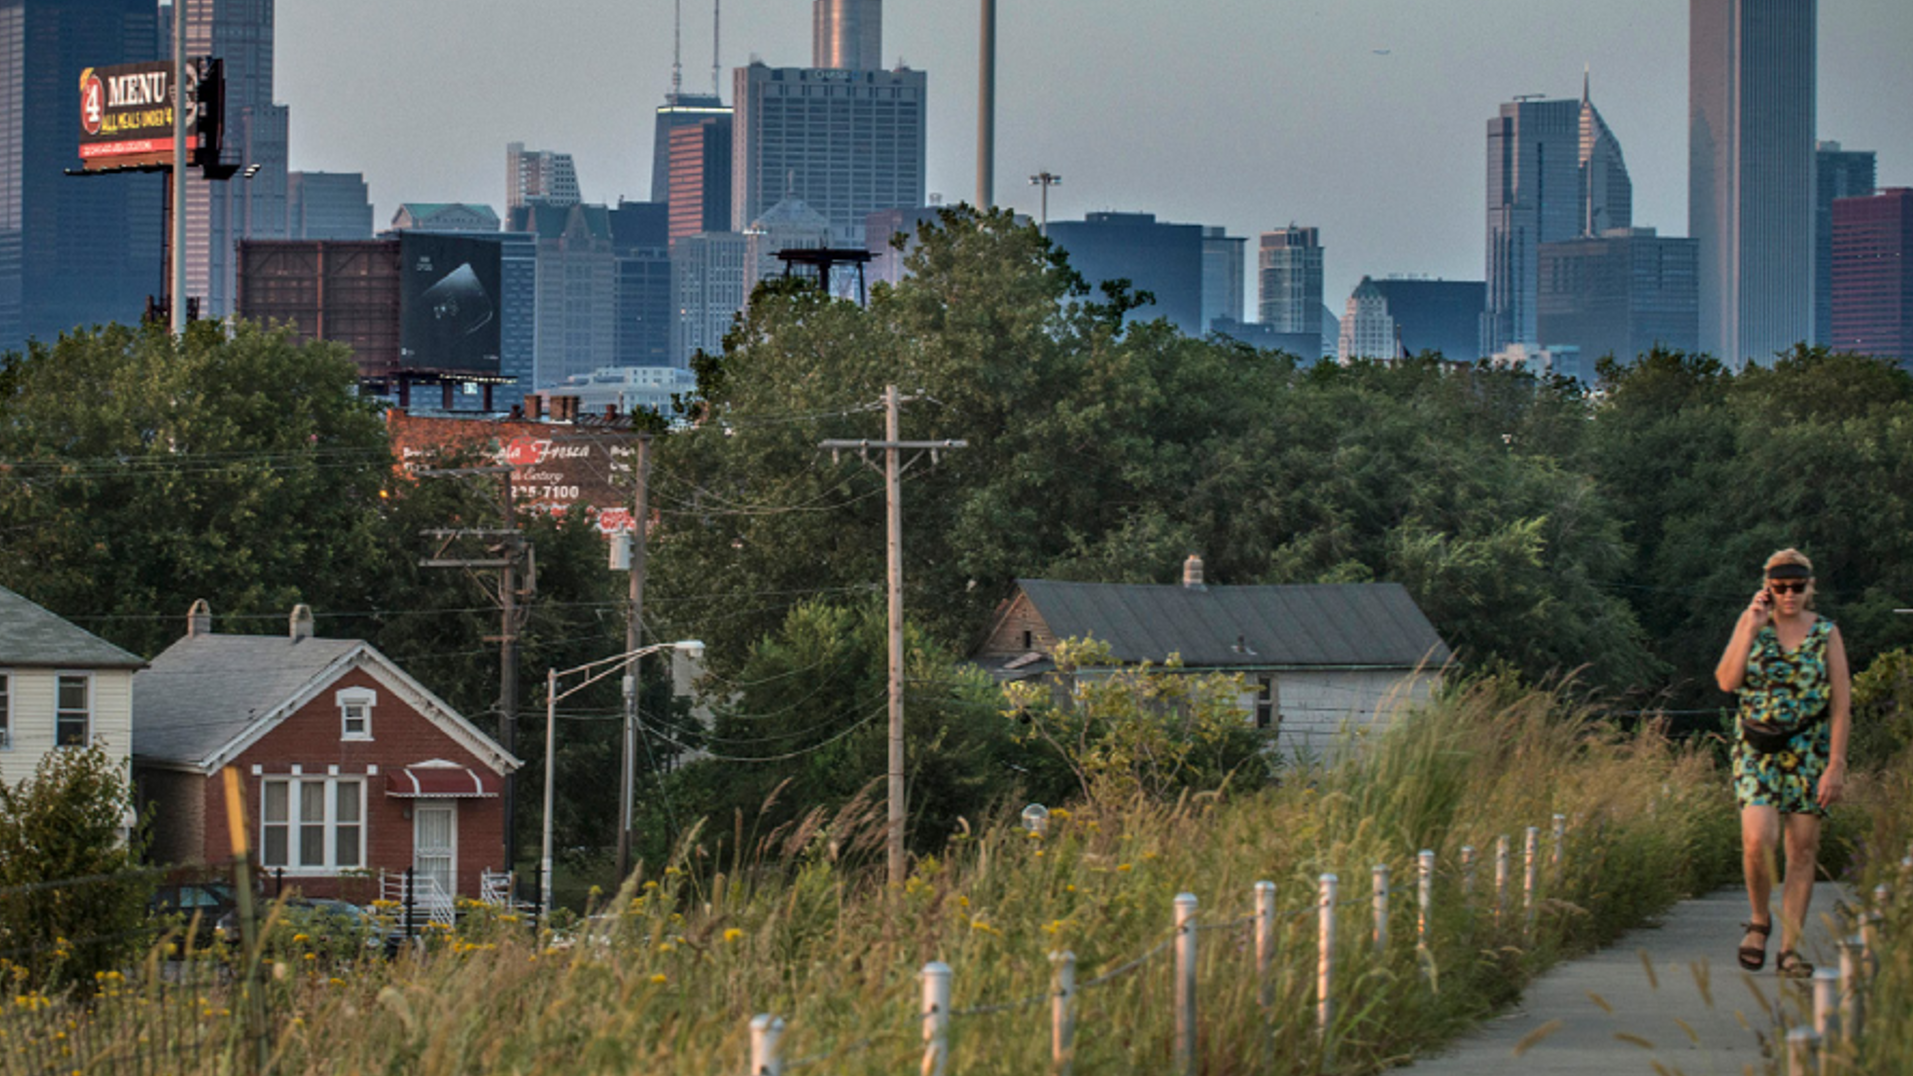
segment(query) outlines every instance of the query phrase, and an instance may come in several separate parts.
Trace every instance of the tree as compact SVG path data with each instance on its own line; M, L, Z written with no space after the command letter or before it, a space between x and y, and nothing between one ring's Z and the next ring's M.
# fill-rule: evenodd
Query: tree
M833 813L876 786L879 803L888 754L887 619L882 602L866 600L843 604L811 600L792 609L779 630L758 641L735 677L719 676L710 687L727 699L701 743L715 757L690 763L672 777L663 799L652 798L646 829L646 855L657 861L673 834L706 817L714 824L705 841L731 844L733 819L744 827L745 852L815 812ZM995 690L983 673L959 670L957 658L914 629L906 633L905 698L909 837L914 848L935 850L959 825L959 817L977 818L1016 786L1008 723L997 713Z
M152 938L141 931L154 885L151 874L138 869L138 833L123 841L122 822L131 814L132 796L121 763L111 760L99 746L49 751L33 775L15 788L0 781L0 949L11 963L25 970L27 985L50 993L70 986L89 993L96 981L94 973L118 970Z
M368 609L377 599L378 570L391 554L378 540L375 510L393 466L382 421L373 405L356 395L356 369L338 345L294 345L285 333L198 321L180 342L158 327L108 326L0 358L0 532L0 581L49 607L97 626L99 633L136 652L151 654L173 639L192 600L204 597L221 616L284 615L300 600L321 608Z

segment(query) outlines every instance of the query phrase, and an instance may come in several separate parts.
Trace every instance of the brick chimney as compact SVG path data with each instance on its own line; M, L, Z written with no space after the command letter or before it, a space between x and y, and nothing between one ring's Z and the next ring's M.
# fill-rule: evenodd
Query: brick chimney
M524 397L523 406L523 413L526 418L533 420L541 419L543 415L543 397L536 394L529 394Z
M313 615L309 605L301 603L294 606L289 618L289 637L294 642L313 636Z
M202 598L195 600L189 610L187 637L209 636L212 632L210 605L206 600Z
M1186 559L1183 570L1183 585L1186 589L1199 590L1207 590L1204 581L1204 567L1201 558L1195 554L1191 554Z

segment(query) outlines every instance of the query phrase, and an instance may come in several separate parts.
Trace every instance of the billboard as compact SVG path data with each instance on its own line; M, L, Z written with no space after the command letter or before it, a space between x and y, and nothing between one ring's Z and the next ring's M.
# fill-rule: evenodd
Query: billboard
M476 458L509 468L514 502L519 509L557 515L583 512L607 535L632 529L634 435L630 431L528 421L449 418L411 415L396 409L387 413L387 427L402 472L445 465L451 460Z
M173 65L169 60L83 69L79 81L79 128L78 151L85 172L162 167L171 164L173 149ZM202 57L187 61L186 107L188 163L204 167L218 165L223 89L220 60Z
M498 241L480 238L406 231L400 237L400 368L405 370L469 372L499 374L502 345L502 246Z

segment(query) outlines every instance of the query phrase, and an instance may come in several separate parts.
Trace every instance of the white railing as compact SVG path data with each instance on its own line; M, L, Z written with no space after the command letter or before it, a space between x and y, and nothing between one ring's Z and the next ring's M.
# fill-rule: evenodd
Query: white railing
M409 910L415 920L451 927L455 922L456 908L453 894L446 892L433 877L418 875L416 871L392 872L381 870L379 877L380 900L390 905ZM405 924L409 927L416 927L415 923Z

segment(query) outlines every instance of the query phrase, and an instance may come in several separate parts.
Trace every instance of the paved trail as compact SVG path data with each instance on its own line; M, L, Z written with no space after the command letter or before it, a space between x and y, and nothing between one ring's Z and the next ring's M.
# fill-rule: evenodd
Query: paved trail
M1411 1076L1473 1076L1484 1073L1517 1073L1530 1076L1654 1076L1657 1072L1701 1076L1732 1076L1763 1071L1762 1038L1773 1039L1771 1010L1784 991L1807 997L1807 984L1782 984L1772 970L1772 957L1779 949L1776 929L1766 971L1744 974L1734 960L1747 908L1744 892L1735 889L1680 903L1655 927L1632 931L1609 948L1554 968L1531 985L1516 1008L1456 1043L1449 1052L1416 1062L1405 1070ZM1840 887L1825 882L1816 886L1803 954L1818 967L1838 967L1838 953L1829 915L1844 895ZM1554 1021L1560 1026L1516 1057L1516 1045Z

